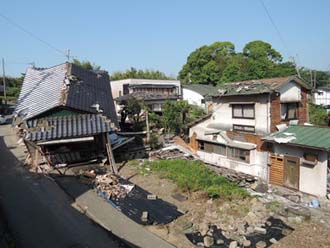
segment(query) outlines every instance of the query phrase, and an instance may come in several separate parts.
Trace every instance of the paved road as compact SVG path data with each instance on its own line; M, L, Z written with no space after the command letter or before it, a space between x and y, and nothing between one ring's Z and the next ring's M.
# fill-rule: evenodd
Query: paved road
M49 179L29 172L21 166L19 159L24 159L24 155L21 150L16 148L16 138L11 132L9 126L0 126L0 203L3 209L13 236L17 243L17 247L38 248L44 248L95 247L99 248L108 247L128 247L114 235L106 231L81 214L71 206L72 200L54 182Z

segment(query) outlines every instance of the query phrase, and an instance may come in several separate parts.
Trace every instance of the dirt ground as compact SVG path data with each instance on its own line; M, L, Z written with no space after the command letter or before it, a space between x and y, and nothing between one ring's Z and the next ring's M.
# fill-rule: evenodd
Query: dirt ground
M254 198L233 201L211 200L202 192L196 192L192 193L179 191L174 183L169 180L161 178L154 174L148 174L144 175L140 174L139 169L126 165L120 169L120 175L162 199L176 205L179 211L186 213L168 225L160 226L146 226L147 229L180 248L186 248L195 246L185 237L185 231L196 231L201 230L202 225L215 224L222 229L226 237L236 240L242 239L246 233L245 225L254 226L263 226L269 216L274 216L285 221L287 220L276 214L280 207L275 204L268 206ZM330 229L312 223L294 224L288 224L296 230L271 247L330 247ZM176 199L175 194L180 196L181 199Z
M296 230L276 244L271 247L278 248L282 248L311 247L330 247L330 231L328 228L312 223L304 223L296 228Z

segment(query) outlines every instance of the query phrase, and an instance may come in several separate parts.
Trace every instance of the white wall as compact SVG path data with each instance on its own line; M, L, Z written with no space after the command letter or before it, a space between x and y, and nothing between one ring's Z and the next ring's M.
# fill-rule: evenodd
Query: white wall
M318 89L319 92L314 93L315 104L318 105L330 105L330 90L326 90Z
M182 91L183 100L186 100L189 104L198 106L204 108L205 108L205 103L201 103L201 101L205 98L202 95L192 90L185 88L183 88Z
M250 163L240 162L242 161L234 160L230 159L225 156L214 153L210 153L203 151L197 151L197 155L205 162L221 167L223 167L237 171L254 176L258 177L265 181L268 181L267 160L268 157L266 152L259 152L255 149L250 151Z
M284 103L285 102L300 102L301 100L301 87L297 84L293 82L288 82L290 83L283 85L279 90L280 94L280 101Z
M176 86L177 88L178 94L181 95L181 84L179 80L160 80L142 79L123 79L125 80L120 80L112 81L110 82L112 90L112 94L113 98L119 97L119 91L121 91L122 96L123 94L123 85L126 84L137 84L141 85L146 84L152 84L165 85L172 84Z
M215 107L213 109L212 121L209 127L222 129L223 130L228 130L232 128L233 124L254 126L257 134L266 134L270 128L270 113L268 99L269 95L259 95L257 96L248 96L226 97L220 98L216 103ZM232 118L232 109L231 102L243 102L255 102L255 119L250 119Z
M313 195L322 196L326 196L327 178L327 153L324 151L308 149L301 148L288 146L284 144L274 144L274 152L280 155L285 155L298 157L303 159L304 152L308 152L313 153L318 155L318 162L315 166L307 165L301 163L300 165L299 186L299 190Z

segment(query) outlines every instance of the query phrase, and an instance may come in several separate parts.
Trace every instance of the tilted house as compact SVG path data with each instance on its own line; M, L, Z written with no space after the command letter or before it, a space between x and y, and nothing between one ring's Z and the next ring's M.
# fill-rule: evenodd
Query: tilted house
M304 81L299 78L294 76L276 78L244 81L240 82L227 83L216 92L214 92L213 103L213 113L209 118L198 123L191 127L189 132L190 140L190 145L204 161L219 166L225 167L259 177L268 182L269 174L269 151L270 149L262 139L262 137L277 130L276 126L280 124L288 124L290 123L301 124L308 122L308 98L311 88Z
M33 160L37 161L41 154L52 165L73 163L98 158L105 150L109 132L114 130L118 125L109 83L109 75L105 72L96 73L92 71L84 69L72 63L65 63L49 68L28 68L24 80L20 94L17 103L15 123L24 129L24 139Z

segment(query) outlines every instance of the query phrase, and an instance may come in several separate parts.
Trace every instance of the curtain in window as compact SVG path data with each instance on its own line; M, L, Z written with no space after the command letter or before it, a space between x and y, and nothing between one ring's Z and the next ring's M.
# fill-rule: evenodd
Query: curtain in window
M293 104L289 104L288 107L288 117L286 118L291 119L297 118L296 117L296 105L294 102Z
M243 116L246 118L254 118L254 105L247 105L243 106Z
M242 106L240 105L233 105L233 116L236 117L242 117Z

